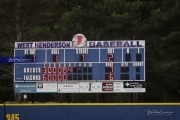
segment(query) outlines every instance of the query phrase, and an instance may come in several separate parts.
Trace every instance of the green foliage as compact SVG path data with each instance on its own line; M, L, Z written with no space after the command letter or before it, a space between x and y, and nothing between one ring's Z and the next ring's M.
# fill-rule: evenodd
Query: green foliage
M146 102L176 102L180 100L179 95L180 97L180 62L179 58L180 54L179 40L180 36L180 4L179 0L127 0L129 1L121 0L92 0L88 1L82 0L51 0L53 1L45 0L18 0L14 1L10 0L0 0L0 56L9 56L13 55L13 46L15 41L26 41L61 40L71 40L73 35L80 32L86 36L88 40L102 40L125 39L132 39L132 36L136 36L136 39L146 39L146 70L147 92L139 95L139 101ZM13 100L13 73L11 65L0 65L1 78L0 91L2 95L0 101L8 100ZM100 94L99 97L100 101L105 102L128 102L132 99L130 94ZM96 102L96 94L77 94L73 101L78 102ZM58 95L53 94L45 96L45 94L40 97L35 95L36 100L42 101L42 98L48 101L50 97L58 101ZM29 95L31 99L33 95ZM6 97L7 93L9 97Z

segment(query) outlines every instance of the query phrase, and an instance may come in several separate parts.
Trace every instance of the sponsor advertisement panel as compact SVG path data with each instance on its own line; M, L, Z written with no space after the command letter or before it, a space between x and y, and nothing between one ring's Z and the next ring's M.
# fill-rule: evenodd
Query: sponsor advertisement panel
M52 93L57 92L57 83L48 83L42 82L38 82L37 84L36 82L37 92L44 92L48 93L49 92L54 92Z
M25 83L15 83L14 86L15 89L15 93L36 93L36 83L27 83L29 84Z
M133 92L131 93L138 92L145 92L145 82L143 81L125 81L123 85L124 87L125 92Z
M145 85L144 81L128 81L114 82L108 81L110 82L103 81L105 82L83 82L71 81L68 81L64 82L57 82L59 83L53 82L45 82L27 83L29 84L23 83L16 83L14 84L16 93L38 93L100 93L98 92L107 93L114 93L112 92L119 93L123 93L145 92Z
M123 82L113 82L114 92L125 92L123 88Z
M91 92L93 93L94 92L102 92L102 83L100 82L80 82L80 93L85 93L83 92L87 93L86 92L92 93Z
M80 87L79 88L79 83L77 82L62 82L58 83L58 93L79 93Z
M114 87L113 84L115 83L111 82L102 82L102 91L105 92L114 91Z

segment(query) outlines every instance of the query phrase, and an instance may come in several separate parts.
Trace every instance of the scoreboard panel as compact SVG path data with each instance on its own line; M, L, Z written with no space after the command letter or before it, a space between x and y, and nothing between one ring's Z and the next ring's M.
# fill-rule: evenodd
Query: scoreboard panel
M20 56L26 59L30 59L30 62L18 63L14 63L14 87L16 93L38 93L38 91L45 92L74 93L75 90L77 93L106 92L145 92L145 40L134 40L102 41L87 41L84 35L78 34L74 36L72 41L56 41L34 42L15 42L14 56ZM39 87L39 85L43 86L45 87Z

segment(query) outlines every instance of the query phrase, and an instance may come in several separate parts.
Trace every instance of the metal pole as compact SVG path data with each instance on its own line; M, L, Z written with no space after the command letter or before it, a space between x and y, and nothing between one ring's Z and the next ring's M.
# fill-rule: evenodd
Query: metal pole
M27 94L25 94L23 95L24 101L25 104L27 101Z
M6 120L6 103L4 101L4 107L3 105L4 109L4 120Z

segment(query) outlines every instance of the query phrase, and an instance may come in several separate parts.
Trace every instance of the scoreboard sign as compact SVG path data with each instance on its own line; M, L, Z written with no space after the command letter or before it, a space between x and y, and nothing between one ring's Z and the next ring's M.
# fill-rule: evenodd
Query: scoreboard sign
M14 87L16 93L39 93L43 92L62 93L98 93L109 92L113 93L130 92L145 92L145 40L129 40L107 41L87 41L85 36L82 34L76 34L71 41L50 41L28 42L15 42L14 56L23 57L26 61L20 63L14 63Z

